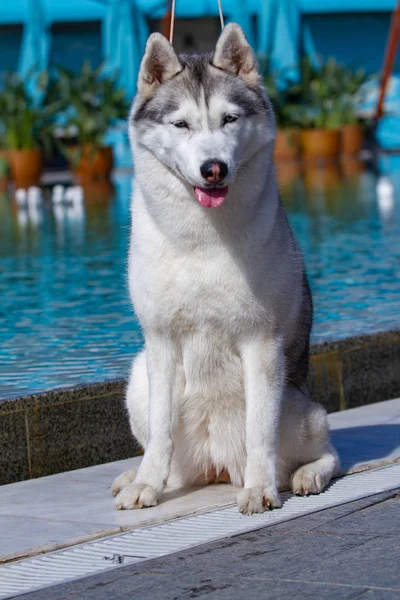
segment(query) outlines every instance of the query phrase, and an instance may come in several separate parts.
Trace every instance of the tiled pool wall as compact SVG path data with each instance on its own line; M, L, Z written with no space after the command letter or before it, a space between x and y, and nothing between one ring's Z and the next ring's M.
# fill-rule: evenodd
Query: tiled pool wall
M140 452L139 446L132 438L124 405L125 380L116 380L103 383L77 387L0 401L0 485L135 456ZM313 399L322 403L329 412L351 408L400 396L400 330L313 345L311 349L309 380Z

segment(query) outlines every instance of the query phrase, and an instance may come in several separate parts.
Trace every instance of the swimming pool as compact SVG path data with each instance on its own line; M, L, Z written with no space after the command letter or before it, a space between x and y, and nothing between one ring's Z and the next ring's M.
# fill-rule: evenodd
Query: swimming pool
M53 389L127 376L132 355L142 346L142 337L131 308L126 285L126 266L129 231L129 208L130 176L121 174L115 180L115 189L97 186L87 191L84 205L80 208L53 206L49 197L40 206L30 211L19 209L14 200L4 194L0 198L0 399ZM395 164L391 174L395 187L395 196L377 199L376 191L377 175L356 163L339 170L338 166L322 170L309 169L301 177L297 167L279 167L283 200L304 253L314 299L315 313L312 340L316 342L378 331L399 328L400 321L400 165Z

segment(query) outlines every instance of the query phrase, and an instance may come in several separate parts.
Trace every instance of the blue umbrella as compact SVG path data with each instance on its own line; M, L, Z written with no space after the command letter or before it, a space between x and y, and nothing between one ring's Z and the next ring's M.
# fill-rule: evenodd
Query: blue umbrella
M137 76L147 31L144 17L131 0L108 0L108 8L103 30L104 40L104 55L106 59L104 72L108 74L117 74L118 86L125 90L127 98L132 98L135 92Z
M20 54L18 72L23 78L31 74L27 83L27 90L36 101L40 102L42 94L37 84L37 75L48 67L50 40L49 28L45 18L43 9L40 0L28 0L28 8L24 27L23 36Z

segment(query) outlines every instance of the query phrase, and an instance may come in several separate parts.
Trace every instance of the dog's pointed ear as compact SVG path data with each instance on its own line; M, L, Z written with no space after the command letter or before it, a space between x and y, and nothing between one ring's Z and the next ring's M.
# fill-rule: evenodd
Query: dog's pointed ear
M148 97L154 92L156 88L182 70L182 66L172 46L166 38L159 33L154 33L149 36L140 68L138 79L138 92L143 96Z
M225 70L241 77L248 83L252 85L258 84L260 79L257 63L253 50L247 40L241 27L235 23L229 23L223 30L218 40L215 51L213 56L212 63L215 67Z

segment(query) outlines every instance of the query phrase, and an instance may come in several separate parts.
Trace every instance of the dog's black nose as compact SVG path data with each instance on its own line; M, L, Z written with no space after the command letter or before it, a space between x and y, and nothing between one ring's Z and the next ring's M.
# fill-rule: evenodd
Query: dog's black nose
M213 182L217 183L222 181L228 173L228 168L227 164L216 159L212 159L203 163L200 168L201 174L207 181L211 183Z

